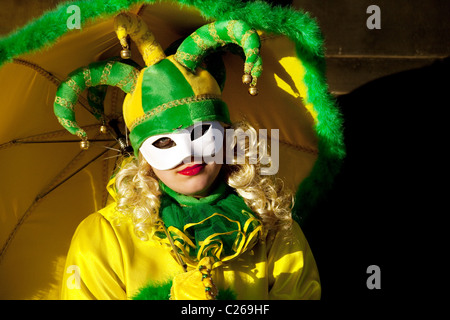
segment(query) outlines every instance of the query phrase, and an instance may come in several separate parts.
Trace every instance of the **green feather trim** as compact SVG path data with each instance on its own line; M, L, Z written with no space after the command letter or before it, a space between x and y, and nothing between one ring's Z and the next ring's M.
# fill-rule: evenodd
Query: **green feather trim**
M170 292L172 285L172 280L169 280L165 282L151 282L146 286L140 289L132 298L134 300L169 300L170 296Z
M218 291L217 300L237 300L237 293L233 290L230 288L226 288L228 289L219 289Z
M326 193L331 187L333 179L339 171L345 155L345 148L343 140L342 118L334 100L328 92L325 76L325 65L323 43L323 38L316 22L306 13L286 7L276 6L260 1L243 2L239 0L225 0L221 1L211 0L175 0L171 2L196 8L206 20L243 20L254 28L273 33L287 36L296 44L297 54L305 67L306 71L304 81L308 89L308 94L305 98L305 103L312 103L318 115L316 129L319 140L319 156L311 173L300 185L296 194L296 204L293 211L294 218L302 225L304 219L312 210L314 206ZM160 1L154 0L112 0L106 2L102 0L90 0L88 1L72 1L61 4L54 10L31 22L23 28L5 37L0 39L0 66L18 56L22 54L43 49L54 43L63 35L69 32L80 32L68 30L66 23L68 16L66 10L69 5L78 5L81 13L81 28L94 19L111 17L139 3L155 3Z
M146 286L140 289L132 298L132 300L170 300L170 293L172 285L172 280L169 280L165 282L151 282ZM218 292L217 300L236 300L237 294L230 288L225 289L219 289Z

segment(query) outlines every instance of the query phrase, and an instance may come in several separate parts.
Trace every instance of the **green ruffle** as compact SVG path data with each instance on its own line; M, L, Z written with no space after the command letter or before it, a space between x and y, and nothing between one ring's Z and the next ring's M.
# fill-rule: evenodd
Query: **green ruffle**
M147 285L139 289L131 298L133 300L170 300L170 293L172 285L172 281L170 279L164 282L154 282L150 281ZM215 298L218 300L237 300L237 293L233 289L229 288L223 289L219 288L217 297Z
M228 186L223 182L216 186L209 196L202 198L196 198L179 194L160 183L163 194L161 200L160 215L165 227L170 234L179 253L187 264L194 266L204 257L213 257L215 261L214 267L233 259L255 245L262 231L262 223L254 215L242 199ZM170 246L169 242L161 225L155 233L154 237Z

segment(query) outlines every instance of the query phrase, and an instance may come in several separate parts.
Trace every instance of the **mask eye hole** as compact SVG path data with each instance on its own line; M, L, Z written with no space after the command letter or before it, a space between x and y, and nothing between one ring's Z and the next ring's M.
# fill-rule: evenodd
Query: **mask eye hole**
M155 141L152 145L160 149L168 149L173 147L176 146L176 143L171 139L167 137L163 137Z
M201 137L208 131L211 126L211 124L204 124L200 126L200 130L199 127L196 127L192 130L191 135L191 141L195 140Z

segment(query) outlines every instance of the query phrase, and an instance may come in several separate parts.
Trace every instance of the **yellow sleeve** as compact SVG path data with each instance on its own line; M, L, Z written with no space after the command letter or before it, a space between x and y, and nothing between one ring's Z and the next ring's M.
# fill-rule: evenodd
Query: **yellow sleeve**
M110 223L99 213L94 213L86 218L78 227L73 237L66 261L61 291L61 299L75 300L98 299L104 300L117 299L127 299L126 291L124 283L124 271L120 246L115 233Z
M316 264L312 253L305 237L298 224L294 222L290 230L283 230L278 232L270 248L268 256L268 267L270 288L269 289L269 299L296 300L313 300L320 299L321 293L321 289L319 276Z

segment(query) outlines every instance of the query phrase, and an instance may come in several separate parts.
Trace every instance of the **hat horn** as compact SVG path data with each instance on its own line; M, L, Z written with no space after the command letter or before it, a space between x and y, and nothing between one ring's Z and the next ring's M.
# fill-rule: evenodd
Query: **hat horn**
M194 72L202 60L204 56L210 49L214 49L231 43L236 44L243 48L245 56L245 60L243 82L250 85L249 92L253 95L257 94L256 86L257 78L262 74L262 60L260 54L260 39L258 33L245 22L238 20L229 20L225 21L219 21L203 26L198 29L182 42L175 55L175 59L184 66Z
M54 105L54 112L60 124L71 133L80 137L83 141L87 141L87 133L77 124L75 116L74 107L78 101L78 97L86 88L100 86L104 85L117 86L125 92L130 94L134 91L136 84L136 80L139 74L139 70L134 67L127 64L112 60L93 63L86 67L79 68L71 73L66 80L61 83L57 90Z
M118 38L124 50L121 51L121 57L126 59L131 57L131 52L130 52L127 40L127 35L130 35L131 39L135 42L145 62L146 66L150 66L164 59L166 56L159 43L155 39L154 35L149 30L146 24L142 19L142 18L135 14L127 12L122 12L115 17L114 22L114 28Z

